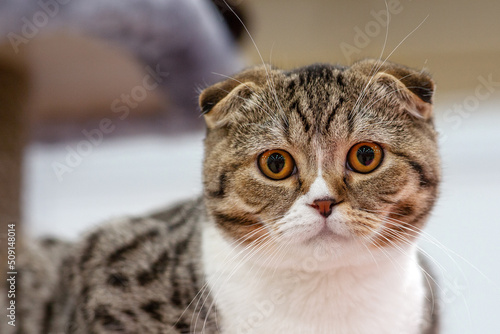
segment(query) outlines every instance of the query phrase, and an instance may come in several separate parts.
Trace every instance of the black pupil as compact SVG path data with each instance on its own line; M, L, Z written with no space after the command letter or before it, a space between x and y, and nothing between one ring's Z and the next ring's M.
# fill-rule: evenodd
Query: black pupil
M280 173L283 169L286 161L284 156L278 153L273 153L268 157L267 161L267 165L270 171L276 174Z
M356 154L357 156L358 161L365 166L369 166L373 161L375 157L375 152L371 147L367 146L363 146L358 149Z

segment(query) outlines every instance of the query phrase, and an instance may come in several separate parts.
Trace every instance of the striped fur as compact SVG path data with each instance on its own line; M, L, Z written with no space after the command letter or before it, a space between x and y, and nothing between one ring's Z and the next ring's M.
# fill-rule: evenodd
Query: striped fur
M116 220L92 232L75 245L71 245L57 241L42 241L33 245L31 250L20 265L22 292L18 307L18 322L16 327L11 327L2 322L1 333L173 333L200 333L204 323L206 328L205 333L216 333L214 309L209 313L206 304L211 302L210 296L201 292L204 282L200 264L200 235L199 222L204 213L201 199L196 199L146 217ZM197 328L192 325L192 319L198 319Z

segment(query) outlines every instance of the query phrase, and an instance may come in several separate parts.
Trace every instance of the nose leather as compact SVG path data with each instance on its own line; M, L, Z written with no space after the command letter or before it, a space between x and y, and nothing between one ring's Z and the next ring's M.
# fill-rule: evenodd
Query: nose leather
M311 206L316 209L317 209L320 214L324 217L326 218L331 214L333 206L336 204L335 200L333 198L329 198L325 199L321 199L315 200Z

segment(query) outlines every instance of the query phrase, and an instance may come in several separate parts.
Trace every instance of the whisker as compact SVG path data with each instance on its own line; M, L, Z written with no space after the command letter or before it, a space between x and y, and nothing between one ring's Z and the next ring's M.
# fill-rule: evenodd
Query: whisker
M366 95L368 88L372 83L375 75L378 71L387 61L390 57L415 31L419 29L422 24L426 21L429 16L428 14L421 23L402 39L398 44L389 54L379 65L374 64L370 73L370 78L360 94L357 99L352 110L357 110L362 100ZM354 114L352 113L349 115L351 116ZM385 50L385 43L384 48ZM387 7L387 2L386 5Z

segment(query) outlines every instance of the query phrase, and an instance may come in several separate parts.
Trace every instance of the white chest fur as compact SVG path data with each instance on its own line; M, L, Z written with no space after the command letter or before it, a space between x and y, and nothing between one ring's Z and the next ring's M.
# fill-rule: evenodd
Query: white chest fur
M425 297L423 278L416 259L416 251L413 247L406 249L405 254L398 250L386 250L382 255L373 253L374 260L369 264L318 271L279 269L261 266L266 259L249 258L248 252L241 252L241 248L231 246L211 224L206 224L203 233L203 261L208 283L215 301L223 334L257 333L316 334L402 334L419 334L422 321Z

